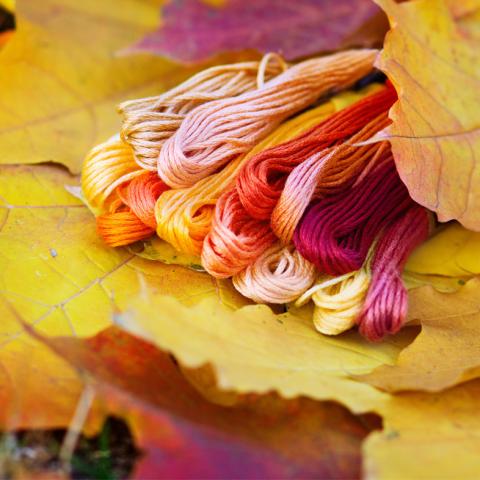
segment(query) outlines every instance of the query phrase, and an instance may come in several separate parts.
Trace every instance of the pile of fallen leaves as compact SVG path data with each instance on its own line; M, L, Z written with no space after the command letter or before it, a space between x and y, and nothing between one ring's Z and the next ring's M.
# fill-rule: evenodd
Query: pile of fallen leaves
M90 437L101 439L106 419L116 419L126 443L110 452L133 458L127 466L104 470L99 456L86 477L189 478L477 478L480 474L480 379L480 232L480 144L478 102L480 75L480 0L415 0L398 4L391 0L377 0L392 25L389 32L383 12L369 0L300 0L293 2L227 0L223 2L173 1L162 8L158 0L16 0L0 0L0 417L0 477L49 472L66 476L79 470L72 459ZM408 327L382 343L370 344L354 331L332 338L319 335L301 310L273 311L265 306L251 306L229 283L178 265L148 260L129 250L107 248L95 234L95 220L84 204L69 192L80 184L78 175L85 152L119 129L114 107L122 100L157 94L210 63L260 57L258 51L280 51L290 60L352 46L370 46L384 43L377 65L392 81L400 98L390 112L393 123L384 136L390 140L399 172L413 199L435 212L444 226L412 255L406 269L410 306ZM51 461L24 464L9 439L28 457L22 438L43 431L43 452L48 438L59 445Z

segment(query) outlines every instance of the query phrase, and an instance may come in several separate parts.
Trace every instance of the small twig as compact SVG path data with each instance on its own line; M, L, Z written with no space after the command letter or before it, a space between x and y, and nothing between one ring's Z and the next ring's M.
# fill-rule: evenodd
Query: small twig
M61 460L65 472L69 472L73 453L75 449L95 396L95 390L91 383L87 382L84 388L71 421L67 432L64 438L62 446L59 454L60 462Z

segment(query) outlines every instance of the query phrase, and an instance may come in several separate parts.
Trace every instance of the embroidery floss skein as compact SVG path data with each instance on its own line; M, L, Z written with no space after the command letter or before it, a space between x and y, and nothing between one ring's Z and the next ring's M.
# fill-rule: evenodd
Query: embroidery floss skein
M223 200L216 206L215 219L203 247L202 260L204 267L213 277L218 275L222 278L234 275L244 268L267 248L274 243L274 238L271 234L271 230L266 228L265 222L251 217L242 205L238 205L239 192L235 188L223 194ZM236 248L226 248L224 240L225 234L231 239L235 239ZM235 225L231 220L231 216L223 210L235 206ZM346 102L347 107L353 99L351 95ZM159 200L159 204L167 194L166 194ZM228 170L232 163L223 170ZM243 227L248 225L248 231ZM291 134L295 133L292 127ZM345 93L343 98L345 102ZM308 112L303 115L308 115Z
M132 179L144 172L136 163L134 159L133 152L130 146L121 140L119 136L115 135L105 142L96 146L90 151L85 160L82 169L82 190L87 200L92 207L105 211L107 210L106 204L108 199L119 185Z
M288 177L278 202L272 213L271 220L272 229L283 243L287 244L291 241L296 227L311 200L320 197L347 189L353 184L369 165L382 162L390 155L388 142L383 142L352 147L352 143L361 142L370 138L389 124L388 114L386 111L370 122L349 140L337 147L325 150L314 155L293 169Z
M97 217L97 232L102 238L106 244L112 247L122 246L130 244L136 241L145 239L149 237L154 233L154 229L145 224L130 210L116 211L109 214L104 214Z
M168 188L158 177L156 173L145 171L126 184L117 187L118 199L110 206L110 212L97 217L97 231L107 244L111 246L122 246L147 238L155 232L156 224L154 212L156 200Z
M414 204L405 215L400 216L393 224L388 227L378 240L371 267L372 277L363 308L357 320L361 334L371 341L379 341L387 335L397 333L404 323L406 318L408 307L408 294L401 277L401 273L412 250L429 237L429 215L426 209Z
M189 254L200 255L204 239L210 231L214 208L220 195L231 188L239 170L252 156L268 147L289 139L306 130L334 112L334 102L327 102L319 106L283 123L271 134L246 154L239 157L229 164L221 171L197 182L194 186L188 188L171 190L163 194L156 204L157 232L158 236L171 244L178 250ZM347 103L351 101L351 95L340 94L337 103Z
M399 330L406 319L407 295L400 275L409 254L429 233L428 211L414 203L398 176L388 142L369 144L365 142L389 123L387 111L397 97L391 85L334 115L334 102L328 102L282 124L287 117L311 105L325 94L348 86L370 71L376 51L360 49L302 62L280 73L286 66L273 54L260 61L207 69L163 95L124 103L121 107L125 120L122 137L117 136L94 148L86 158L82 178L83 191L90 205L98 212L97 230L109 245L120 246L157 234L187 253L201 254L203 266L215 278L233 277L233 284L241 293L259 303L314 302L314 325L325 334L339 334L357 322L361 333L373 342ZM318 270L336 277L318 276Z
M316 284L307 291L295 302L295 306L300 307L307 303L310 299L314 302L313 321L316 329L320 332L326 335L337 335L352 328L356 324L356 320L362 308L370 282L370 275L367 263L361 269L336 277L323 277L318 280Z
M388 161L374 167L359 184L345 191L318 201L311 206L297 227L294 237L294 243L299 252L322 272L332 275L340 275L360 268L364 261L371 246L380 230L408 209L413 203L405 186L398 176L391 152Z
M235 96L254 89L262 85L265 79L270 79L288 67L280 56L273 54L267 54L261 62L245 62L212 67L198 73L176 87L158 96L127 101L120 104L119 111L124 118L121 134L123 140L132 146L137 163L143 168L150 171L157 171L157 159L163 144L178 128L187 114L199 105L211 101Z
M204 240L201 256L202 264L208 273L217 278L227 278L241 271L250 264L265 250L274 243L275 237L268 222L261 222L248 216L238 197L238 193L234 189L220 196L215 209L211 230Z
M285 304L296 299L312 285L316 277L316 270L313 264L304 259L292 245L286 247L277 242L257 258L254 263L238 274L233 277L233 283L236 289L243 295L259 303Z
M367 96L339 111L302 135L289 141L259 153L248 162L239 173L236 184L243 205L251 216L260 220L270 219L274 208L280 197L288 176L293 169L316 153L345 141L360 130L369 122L390 108L396 99L396 93L391 85L387 83L387 88Z
M330 335L337 335L352 328L361 309L370 283L370 276L367 270L363 268L354 272L337 284L328 286L324 285L314 293L313 298L315 305L313 316L313 321L316 329L322 333Z
M198 107L188 114L174 135L165 142L160 152L158 162L158 173L165 183L174 188L188 187L219 169L234 158L250 149L287 117L305 108L333 89L344 89L371 71L377 50L351 50L305 61L293 66L265 84L263 88L231 98L213 101Z

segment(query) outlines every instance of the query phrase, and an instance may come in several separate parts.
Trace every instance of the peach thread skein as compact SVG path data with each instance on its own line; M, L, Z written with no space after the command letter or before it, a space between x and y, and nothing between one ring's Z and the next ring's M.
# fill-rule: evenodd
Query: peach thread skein
M263 84L265 79L270 79L287 68L286 63L276 54L267 54L261 62L244 62L211 67L198 73L174 88L157 96L126 101L120 104L118 108L123 117L121 136L124 141L132 146L137 163L143 168L150 171L157 171L157 158L164 142L178 129L186 115L195 108L204 103L215 100L232 97L255 89Z
M372 68L377 50L357 50L342 52L327 56L304 61L292 67L268 82L260 89L231 98L213 101L198 107L188 114L174 135L165 142L160 152L157 165L159 175L165 183L173 188L187 187L218 170L237 156L247 151L262 139L287 117L305 108L333 89L340 90L346 88L368 73Z
M317 275L315 266L300 255L293 245L285 246L277 243L263 252L254 262L241 272L233 277L233 284L240 293L258 303L284 304L295 300L313 284Z

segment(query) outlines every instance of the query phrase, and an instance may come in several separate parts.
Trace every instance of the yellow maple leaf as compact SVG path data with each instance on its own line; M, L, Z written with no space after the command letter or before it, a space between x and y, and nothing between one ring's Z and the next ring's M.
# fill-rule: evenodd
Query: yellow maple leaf
M245 304L246 300L237 293L229 283L215 280L206 275L179 267L144 260L122 249L112 249L103 245L96 234L94 218L85 206L65 190L64 185L78 184L78 179L57 168L50 166L3 166L0 177L0 317L0 336L2 347L0 354L0 381L3 387L0 397L0 427L32 427L68 425L83 387L78 375L43 346L25 334L17 316L33 326L40 333L51 335L91 336L111 324L111 319L117 311L126 308L130 298L141 293L143 288L153 288L174 296L186 305L195 304L201 298L216 298L218 302L235 308Z
M264 306L253 306L232 315L231 311L249 303L234 290L229 281L217 281L208 275L180 267L142 259L123 249L112 249L103 245L96 233L94 218L81 202L67 193L64 186L78 183L77 178L51 166L4 166L0 178L0 221L2 225L0 240L0 289L4 302L1 307L3 348L0 357L4 373L15 380L4 399L4 405L14 405L21 414L16 417L5 414L4 421L11 422L14 417L19 425L66 424L83 387L75 374L25 334L9 307L13 308L39 332L49 335L91 336L109 325L111 318L132 319L149 332L149 338L165 349L173 352L187 368L195 368L211 363L219 377L221 387L240 392L278 390L286 396L307 395L320 399L338 399L357 411L369 410L374 398L382 395L373 388L352 380L351 375L366 373L381 365L393 365L398 354L413 338L409 329L379 345L369 344L354 332L335 338L323 337L314 330L310 318L288 313L278 316ZM135 297L140 314L120 315ZM44 406L45 416L38 416L31 402ZM52 397L57 405L53 417L49 413ZM59 378L65 386L58 391ZM35 371L31 367L31 359L35 359Z
M14 12L15 10L15 0L0 0L0 6L11 12Z
M479 0L457 1L435 0L421 0L396 4L393 0L376 0L388 15L392 28L387 35L378 65L392 81L400 97L389 113L394 123L379 138L390 138L399 173L414 199L437 213L441 221L457 219L468 228L480 231L480 160L478 156L480 149L480 118L476 104L478 100L478 87L480 79L480 50L478 40L478 21L480 6Z
M470 281L456 293L438 293L430 287L425 287L409 292L409 319L421 320L422 331L414 341L401 352L395 364L391 366L385 365L362 377L362 379L382 389L392 392L411 390L438 391L442 390L480 375L480 285L480 279L476 278Z
M480 393L480 381L476 380L438 394L410 393L390 397L380 408L384 426L383 431L371 433L363 446L364 462L364 478L368 480L417 479L477 479L479 474L480 420L478 413Z
M136 299L128 310L116 317L117 323L131 332L138 335L162 349L171 352L186 368L197 368L209 365L213 366L220 389L242 393L252 392L263 393L273 390L288 398L304 395L321 400L338 400L355 412L366 412L383 394L368 385L352 380L351 375L369 372L379 365L393 364L400 350L411 341L415 333L407 328L397 335L380 344L369 343L356 332L350 332L340 337L328 337L318 334L311 321L289 313L275 314L266 305L253 305L231 311L209 298L190 308L183 307L175 298L159 295L149 295L142 299Z
M0 288L3 300L1 310L3 347L0 357L5 384L10 384L3 397L4 426L14 421L18 426L64 425L69 419L83 386L76 374L25 334L11 311L11 307L38 331L50 335L93 335L109 324L112 317L127 308L131 299L136 297L144 312L141 319L154 323L155 335L165 330L161 346L175 353L186 367L198 367L210 362L217 372L223 372L221 387L245 392L251 390L261 392L276 389L288 396L305 394L316 398L341 400L358 412L368 410L374 399L383 394L350 378L353 374L367 373L382 364L392 365L400 351L413 338L408 330L380 345L370 345L353 332L335 339L321 336L313 328L309 317L302 318L293 313L276 316L266 306L238 312L233 321L224 305L233 310L248 303L232 287L229 281L216 281L207 275L180 267L144 260L123 249L112 249L104 246L96 234L93 216L81 202L66 192L65 185L78 184L78 179L59 169L49 166L9 166L2 168L0 179L0 222L2 226L0 240ZM158 297L158 293L174 297L180 301ZM148 306L144 300L153 297L153 306ZM41 405L46 415L36 414ZM194 308L185 310L181 304Z
M440 275L448 277L466 277L480 274L480 258L478 254L480 250L480 233L470 231L458 224L454 223L442 229L435 235L426 242L418 247L412 254L408 260L406 267L406 271L422 274L429 274Z
M79 2L75 0L20 1L17 7L17 31L0 53L0 89L3 93L0 114L0 148L2 152L0 163L33 163L53 161L65 164L74 172L78 172L85 154L91 147L118 131L120 123L115 107L120 101L156 93L177 82L183 70L160 58L147 55L131 56L120 56L117 51L137 40L158 22L159 1L123 0L120 9L117 0L90 0Z

